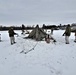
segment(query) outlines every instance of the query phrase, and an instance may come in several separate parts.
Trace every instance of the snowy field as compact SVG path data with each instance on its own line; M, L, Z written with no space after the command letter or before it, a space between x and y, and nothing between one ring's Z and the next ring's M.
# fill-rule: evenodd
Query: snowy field
M74 33L71 34L70 39L70 44L65 44L65 40L63 35L62 37L62 35L64 31L65 30L56 30L58 31L54 31L53 37L55 38L57 42L56 43L50 42L50 44L48 44L44 41L40 41L38 42L34 40L28 39L23 39L23 37L25 36L21 35L21 31L14 31L16 32L20 35L19 36L18 38L15 34L15 39L17 43L16 43L13 45L10 44L9 35L8 37L8 32L6 31L0 31L0 32L2 36L1 35L2 42L0 42L0 75L76 75L76 43L72 42L74 41ZM31 51L26 54L23 53L25 52L32 49L35 46L34 50ZM25 51L24 52L20 53L21 51Z

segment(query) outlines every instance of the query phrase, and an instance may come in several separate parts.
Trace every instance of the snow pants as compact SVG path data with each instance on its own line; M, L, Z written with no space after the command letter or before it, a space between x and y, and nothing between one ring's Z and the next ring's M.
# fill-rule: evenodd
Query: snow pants
M11 44L15 43L15 37L10 37L10 42Z
M65 36L65 43L68 44L69 44L69 36Z

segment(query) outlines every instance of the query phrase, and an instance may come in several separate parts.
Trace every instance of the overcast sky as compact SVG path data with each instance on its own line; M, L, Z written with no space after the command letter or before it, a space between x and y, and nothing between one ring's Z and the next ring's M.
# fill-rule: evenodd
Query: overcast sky
M0 0L0 26L1 24L5 25L3 24L8 25L12 25L10 24L14 25L18 24L16 25L27 24L32 24L30 25L35 24L44 24L42 23L47 24L61 24L59 23L63 24L72 23L76 23L76 0Z

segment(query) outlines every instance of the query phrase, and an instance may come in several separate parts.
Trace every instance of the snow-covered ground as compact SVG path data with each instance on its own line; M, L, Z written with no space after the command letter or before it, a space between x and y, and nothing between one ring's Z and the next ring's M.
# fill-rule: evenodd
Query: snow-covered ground
M10 44L9 35L8 37L8 32L6 31L0 31L1 35L2 42L0 42L0 75L76 75L76 43L72 42L74 41L74 33L71 34L70 39L70 44L65 44L65 40L63 35L62 37L62 35L64 31L62 30L56 30L58 31L54 31L53 37L58 41L56 43L50 42L50 44L48 44L44 41L40 41L38 42L34 40L28 39L23 39L24 36L21 35L21 31L14 31L17 32L19 35L19 37L15 36L15 39L17 43L16 43L13 45ZM34 50L30 51L29 53L25 54L24 53L25 52L33 48L35 46ZM22 53L20 53L23 49L24 52Z

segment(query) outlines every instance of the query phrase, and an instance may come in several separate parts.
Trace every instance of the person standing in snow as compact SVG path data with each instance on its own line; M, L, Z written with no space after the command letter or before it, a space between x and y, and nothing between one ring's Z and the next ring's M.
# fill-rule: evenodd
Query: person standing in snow
M76 30L75 33L75 38L74 42L76 42Z
M65 35L65 43L68 44L69 44L69 37L71 34L71 28L69 24L68 24L63 35L64 37Z
M22 33L21 33L22 35L25 31L24 32L25 28L24 24L22 24Z
M13 45L15 42L16 44L14 35L15 33L12 27L10 27L8 31L10 39L11 46L12 45Z
M53 30L55 29L51 28L51 35L53 35Z

